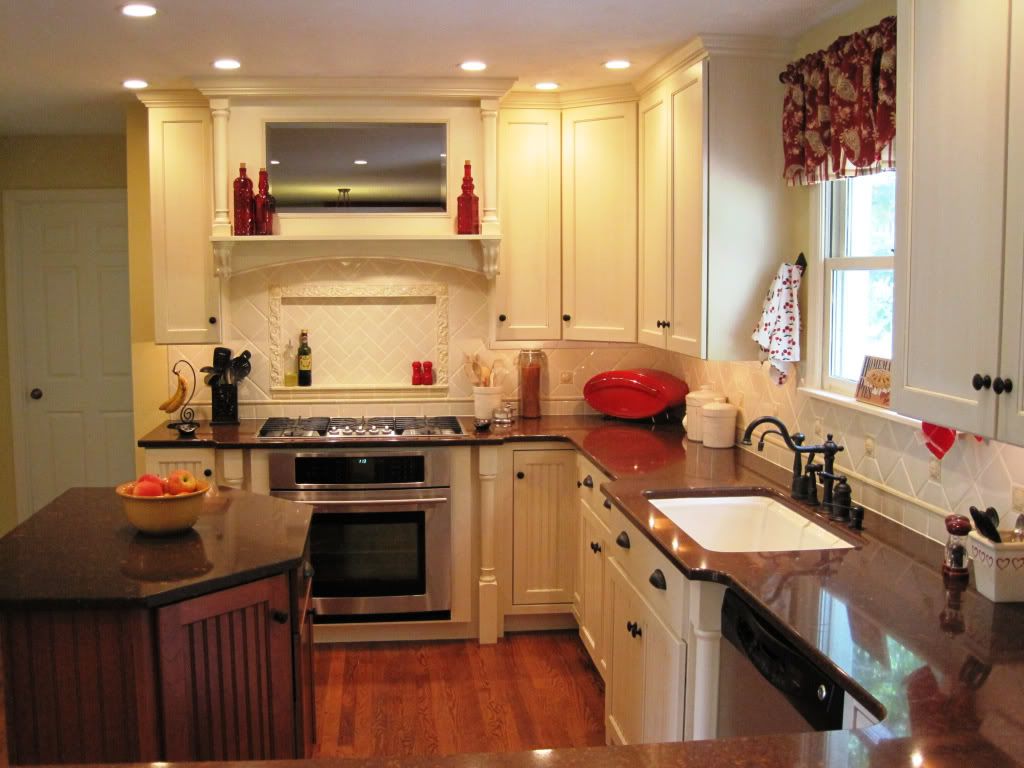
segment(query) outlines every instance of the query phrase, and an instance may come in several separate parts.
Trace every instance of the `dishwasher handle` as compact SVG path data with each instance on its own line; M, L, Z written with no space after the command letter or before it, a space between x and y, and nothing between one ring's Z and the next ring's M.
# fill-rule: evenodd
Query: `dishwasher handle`
M818 731L842 728L845 692L837 682L825 673L777 630L770 626L730 589L725 596L722 609L722 634L754 667L762 677L783 694L812 726Z

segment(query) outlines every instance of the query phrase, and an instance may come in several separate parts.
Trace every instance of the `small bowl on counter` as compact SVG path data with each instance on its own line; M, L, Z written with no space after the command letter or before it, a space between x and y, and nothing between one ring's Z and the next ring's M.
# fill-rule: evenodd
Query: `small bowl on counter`
M125 514L129 522L141 532L152 535L170 535L190 530L199 518L205 497L209 487L206 483L199 483L197 490L192 492L174 495L152 496L133 496L135 482L129 482L116 486L115 491L121 499Z

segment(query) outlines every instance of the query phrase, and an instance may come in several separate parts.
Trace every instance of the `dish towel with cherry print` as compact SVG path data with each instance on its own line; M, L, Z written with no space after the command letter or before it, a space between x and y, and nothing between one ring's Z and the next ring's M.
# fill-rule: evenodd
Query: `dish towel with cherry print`
M769 289L763 305L761 318L752 336L767 359L769 376L775 384L781 386L791 374L794 362L800 362L799 332L800 324L800 315L798 303L798 293L803 273L801 267L795 264L784 263L780 267Z

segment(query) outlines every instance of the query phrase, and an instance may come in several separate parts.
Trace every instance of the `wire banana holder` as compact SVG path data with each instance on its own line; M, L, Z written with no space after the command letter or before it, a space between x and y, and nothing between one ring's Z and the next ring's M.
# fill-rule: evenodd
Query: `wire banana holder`
M181 437L193 437L199 425L195 418L195 411L190 405L197 390L197 374L191 363L184 359L180 359L172 365L171 373L178 377L179 387L184 386L184 392L185 396L179 408L178 419L167 424L168 428L177 429ZM191 374L192 380L190 387L183 374L183 367L187 367ZM174 408L164 409L173 412Z

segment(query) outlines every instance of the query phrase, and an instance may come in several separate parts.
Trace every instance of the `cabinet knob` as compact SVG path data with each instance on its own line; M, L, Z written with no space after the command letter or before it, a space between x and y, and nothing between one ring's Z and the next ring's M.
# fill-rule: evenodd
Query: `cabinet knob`
M637 623L633 623L633 627L631 631L632 638L636 638L642 636L642 629Z
M657 321L656 322L656 327L661 328L663 327L663 321L659 320Z
M205 477L212 477L213 473L212 469L207 468L206 470L205 468L203 473Z
M211 316L208 318L209 324L214 325L217 323L217 319L215 316Z
M35 400L40 400L43 396L43 391L39 388L33 388L30 392L30 397Z
M507 320L507 316L505 314L501 314L497 317L500 322L504 322Z
M271 611L271 617L273 621L279 624L283 624L287 623L289 617L287 612L282 611L278 610Z
M630 539L626 531L621 531L616 540L616 544L622 548L629 549L631 545Z
M993 381L992 386L994 392L998 395L1005 392L1008 393L1012 392L1013 385L1012 384L1012 380L1008 378L1004 379L997 376Z
M582 485L588 488L592 489L594 486L594 484L592 476L588 474L582 481Z
M636 624L635 623L631 621L627 621L626 623L626 627L628 632L632 633L634 632L636 628Z
M525 478L525 473L521 471L520 471L516 473L516 477L521 480Z
M663 327L666 328L666 329L671 327L671 325L670 321L666 321L668 320L664 321L663 322Z
M992 384L991 376L987 375L982 376L980 373L976 373L972 379L972 386L977 391L990 388Z
M563 321L568 322L571 320L571 315L567 313L562 316Z
M303 576L305 579L309 579L313 578L315 571L313 565L308 561L304 561L303 566Z
M663 572L659 569L655 569L651 574L649 578L649 583L657 589L662 590L667 590L667 583Z

